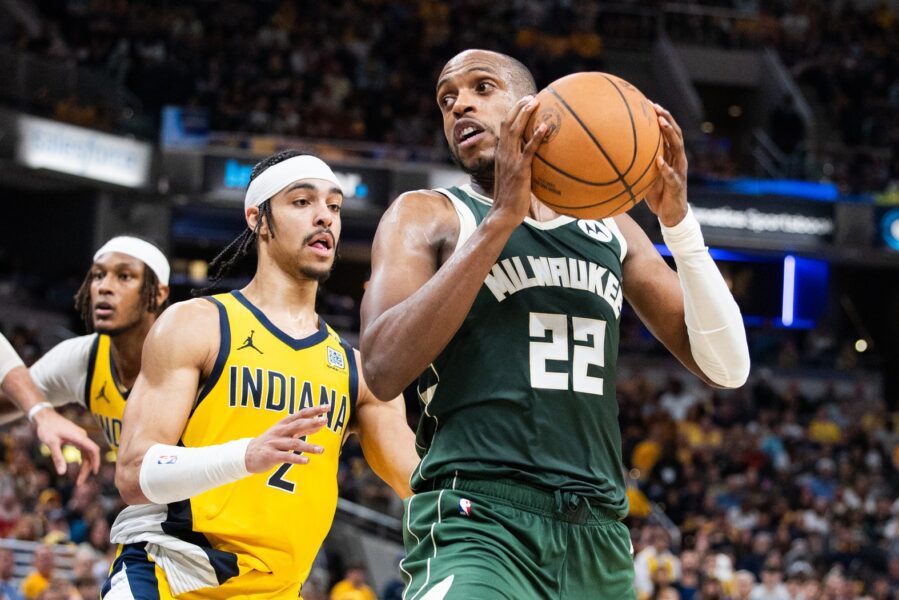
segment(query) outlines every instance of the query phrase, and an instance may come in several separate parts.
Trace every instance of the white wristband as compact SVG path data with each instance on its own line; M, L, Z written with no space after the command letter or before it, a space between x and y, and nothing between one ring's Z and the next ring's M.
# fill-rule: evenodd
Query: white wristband
M29 422L33 422L35 415L41 411L48 408L52 409L54 407L50 402L44 401L36 404L30 408L27 414L27 418Z
M140 488L146 498L156 504L165 504L185 500L217 487L240 480L250 474L246 467L246 450L252 438L244 438L217 445L191 448L161 444L156 444L149 449L143 459L140 470L139 479Z
M691 207L688 206L688 210L684 218L677 224L671 227L667 227L660 222L661 230L665 243L668 248L675 257L686 252L697 251L702 251L706 249L700 225L693 212Z

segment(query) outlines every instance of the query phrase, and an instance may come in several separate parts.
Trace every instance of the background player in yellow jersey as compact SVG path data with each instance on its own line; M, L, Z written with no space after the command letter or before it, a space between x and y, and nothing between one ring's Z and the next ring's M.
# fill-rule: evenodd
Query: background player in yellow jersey
M314 312L318 285L330 274L340 233L343 196L332 170L318 158L286 151L255 166L244 205L249 229L224 252L234 251L226 266L255 244L258 264L253 280L242 290L173 305L159 320L146 340L141 373L128 404L116 477L121 496L130 504L120 515L112 530L112 541L123 544L102 592L104 600L166 598L296 598L332 521L337 501L336 476L341 445L349 431L357 432L369 464L402 496L408 496L408 480L417 461L413 435L406 423L402 397L385 403L372 396L358 368L360 357Z
M97 420L111 448L118 448L125 402L140 370L142 346L148 331L167 304L170 267L164 254L153 244L132 236L119 236L111 239L95 252L92 263L75 298L75 306L81 315L90 334L69 339L56 345L31 367L30 375L45 398L34 396L7 396L19 410L7 410L0 421L7 422L24 414L36 424L38 437L50 448L58 473L65 470L65 461L59 448L62 442L73 443L88 456L84 464L92 467L95 472L99 465L99 449L86 435L82 429L55 412L54 407L75 403L86 407Z

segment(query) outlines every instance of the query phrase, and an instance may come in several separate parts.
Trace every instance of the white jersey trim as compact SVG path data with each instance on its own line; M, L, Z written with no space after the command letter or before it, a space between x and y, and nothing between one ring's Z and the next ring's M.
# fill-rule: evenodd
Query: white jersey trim
M603 219L603 221L618 240L620 248L620 261L623 265L628 250L628 246L624 236L613 217Z
M449 199L452 203L459 219L459 233L457 242L454 248L454 253L467 241L474 232L477 227L476 219L470 208L461 200L446 189L439 188L435 190Z
M529 217L524 218L525 223L539 230L551 230L568 224L575 221L575 218L565 215L560 215L548 221L539 221ZM475 199L487 205L492 206L493 200L486 196L475 191L469 183L459 187L464 191Z

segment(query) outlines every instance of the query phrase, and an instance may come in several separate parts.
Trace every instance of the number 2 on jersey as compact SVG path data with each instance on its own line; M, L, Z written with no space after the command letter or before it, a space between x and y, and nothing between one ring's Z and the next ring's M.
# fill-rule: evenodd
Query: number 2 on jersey
M568 316L563 314L541 313L531 312L529 316L529 324L530 346L529 350L530 378L532 387L542 389L569 390L568 368L564 371L552 371L548 369L547 361L569 362L569 350L568 337L569 331ZM604 366L604 346L606 327L606 321L579 317L571 317L572 338L574 342L571 359L572 389L576 392L603 395L603 378L588 375L589 365Z
M284 477L292 466L295 466L291 463L283 463L269 478L267 482L268 486L283 490L288 493L294 493L295 489L295 485L293 482L287 481ZM306 435L297 438L302 441L306 441ZM294 454L301 454L303 453L294 451Z

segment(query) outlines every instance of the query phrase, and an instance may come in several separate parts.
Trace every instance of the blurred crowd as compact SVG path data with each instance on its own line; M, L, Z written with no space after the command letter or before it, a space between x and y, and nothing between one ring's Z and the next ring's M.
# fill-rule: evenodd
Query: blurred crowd
M376 0L319 3L290 0L230 1L196 0L174 4L135 0L57 0L40 4L43 28L29 35L23 27L1 36L0 42L66 63L95 68L133 94L145 114L157 116L166 104L201 107L208 111L211 130L385 143L407 148L412 157L447 157L433 98L433 85L442 62L462 49L476 47L500 50L514 54L532 69L539 86L574 71L603 69L606 48L648 50L660 29L677 42L729 48L768 46L776 48L816 108L814 158L802 142L810 135L792 106L777 106L767 120L776 145L787 155L787 174L830 178L852 192L879 191L899 182L899 40L896 11L887 3L856 7L851 1L836 4L819 0L707 1L665 7L641 0L610 5L584 0L562 1L519 0L509 3L472 0L399 2ZM697 167L719 175L734 174L734 153L748 142L739 138L696 132L688 137ZM47 108L58 119L106 128L116 119L73 95L51 99Z
M618 382L624 455L634 482L631 492L631 524L635 540L637 580L640 598L693 599L851 600L899 598L899 412L888 413L883 398L859 388L841 394L829 386L817 397L804 392L798 384L778 390L763 371L753 384L735 393L690 390L676 377L659 389L638 377ZM649 503L656 503L670 521L653 518Z
M868 3L863 8L851 2L835 3L818 0L770 0L762 3L766 8L765 17L778 24L774 41L782 59L822 112L825 126L834 130L821 130L818 135L831 143L821 147L822 158L831 160L833 180L845 181L851 192L881 190L890 185L899 186L899 18L894 3Z

